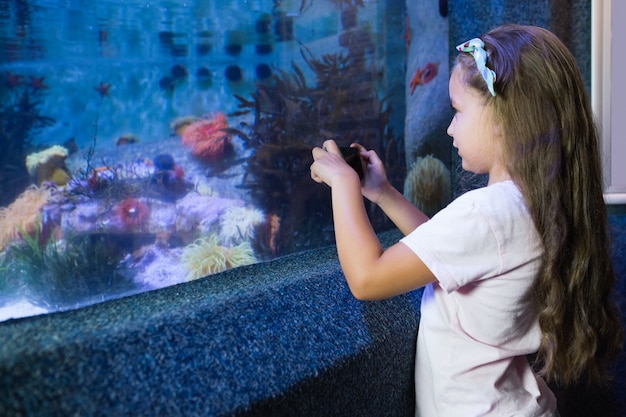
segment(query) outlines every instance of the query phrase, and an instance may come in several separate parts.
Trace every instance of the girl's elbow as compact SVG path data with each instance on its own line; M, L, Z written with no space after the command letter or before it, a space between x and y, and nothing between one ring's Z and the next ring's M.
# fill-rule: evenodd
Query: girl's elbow
M371 285L369 285L367 277L351 277L353 278L348 280L348 285L352 294L355 299L362 301L372 301L379 300L382 298L380 296Z

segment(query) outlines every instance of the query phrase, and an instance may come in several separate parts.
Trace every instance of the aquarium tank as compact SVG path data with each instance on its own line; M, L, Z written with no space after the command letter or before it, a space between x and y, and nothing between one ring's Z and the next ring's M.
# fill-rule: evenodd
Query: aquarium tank
M389 178L400 189L406 173L404 138L406 40L403 0L201 0L185 1L163 0L0 0L0 320L62 311L211 276L225 270L334 244L329 188L310 180L311 149L331 137L344 147L355 141L377 151L387 164ZM367 206L376 231L388 230L392 225L376 207Z

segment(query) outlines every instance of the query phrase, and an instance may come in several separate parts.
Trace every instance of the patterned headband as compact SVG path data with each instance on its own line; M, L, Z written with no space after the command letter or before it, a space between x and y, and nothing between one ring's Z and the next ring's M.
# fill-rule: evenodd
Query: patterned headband
M494 84L496 77L496 75L494 71L486 67L487 54L484 48L484 42L479 38L474 38L457 46L456 49L460 52L464 52L469 53L473 56L479 71L485 81L492 96L496 96L494 88Z

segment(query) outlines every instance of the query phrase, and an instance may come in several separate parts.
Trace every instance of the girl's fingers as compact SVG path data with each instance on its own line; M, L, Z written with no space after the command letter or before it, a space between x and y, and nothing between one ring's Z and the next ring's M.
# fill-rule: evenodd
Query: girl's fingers
M339 154L341 153L338 146L334 140L330 139L323 142L323 150L324 150L331 153Z

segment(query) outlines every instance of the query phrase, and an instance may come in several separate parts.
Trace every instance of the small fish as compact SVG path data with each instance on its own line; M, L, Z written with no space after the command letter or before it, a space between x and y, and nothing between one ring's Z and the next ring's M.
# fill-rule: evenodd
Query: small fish
M113 84L109 84L102 82L97 86L93 88L99 93L101 98L105 97L106 96L110 96L110 92L109 91L112 85Z
M139 142L139 140L136 136L129 134L128 135L124 135L119 137L116 141L116 145L118 146L129 145L134 144Z
M235 117L245 115L250 113L252 111L250 110L243 110L241 111L236 111L228 114L229 117Z
M405 34L401 37L405 40L406 52L408 53L409 51L412 39L412 30L410 24L410 19L408 15L405 18Z
M417 68L417 69L410 83L411 91L412 96L415 90L418 85L424 85L428 83L433 80L436 76L438 72L438 65L431 62L429 62L422 68Z

